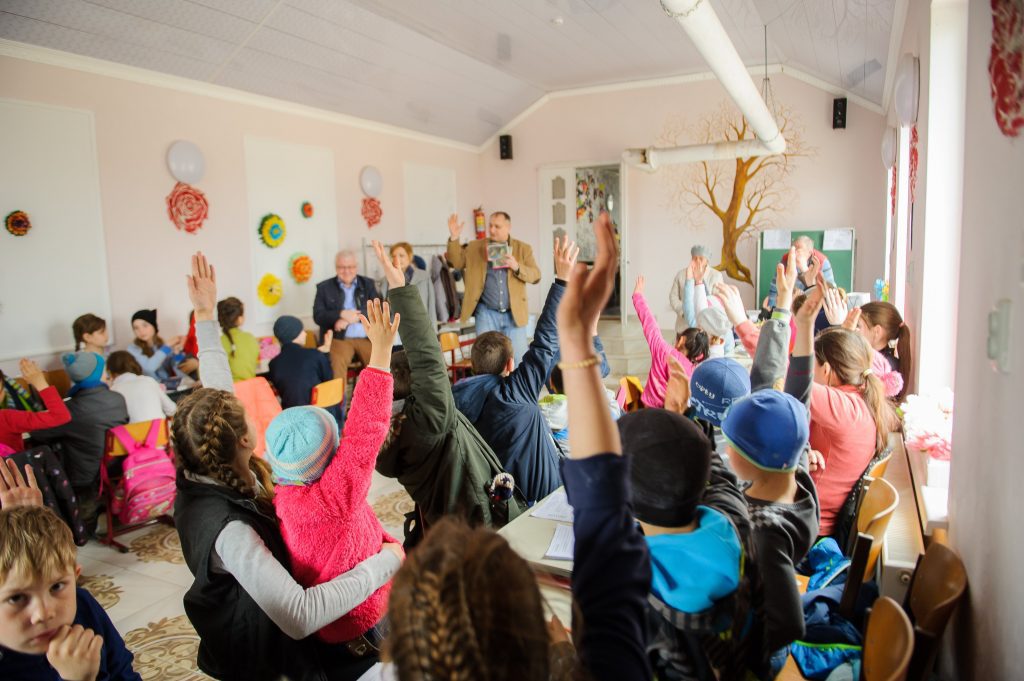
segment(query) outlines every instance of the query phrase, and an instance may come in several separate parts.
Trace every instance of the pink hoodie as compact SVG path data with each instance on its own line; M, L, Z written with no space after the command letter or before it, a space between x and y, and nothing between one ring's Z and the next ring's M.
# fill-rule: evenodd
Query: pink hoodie
M649 346L652 359L650 373L640 400L645 406L659 408L664 406L666 388L669 377L668 357L675 357L683 367L685 373L688 378L692 375L694 365L687 357L664 339L656 318L651 312L643 295L639 293L634 293L632 300L642 326L643 332Z
M368 367L360 373L338 450L319 479L308 486L276 485L274 502L283 536L292 558L292 575L301 585L309 587L329 581L379 552L382 543L397 541L386 533L366 500L377 456L390 428L393 381L391 373ZM377 590L365 601L347 614L317 632L318 637L330 644L354 639L375 625L385 613L391 586L389 582Z

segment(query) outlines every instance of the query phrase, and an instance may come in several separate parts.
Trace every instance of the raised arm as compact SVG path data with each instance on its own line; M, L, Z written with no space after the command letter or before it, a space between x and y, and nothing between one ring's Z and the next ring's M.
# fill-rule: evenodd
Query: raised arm
M62 426L70 422L71 417L66 405L60 396L56 388L48 385L45 376L34 361L22 358L18 364L23 378L38 391L46 410L42 412L31 412L15 410L5 410L4 416L5 424L9 429L19 432L29 432Z
M632 298L633 304L641 324L643 333L649 347L652 358L652 366L664 364L672 348L664 338L655 316L650 310L644 294L646 282L644 275L639 275L636 281Z
M598 245L595 265L591 272L578 265L557 313L561 340L563 380L568 403L572 459L565 461L562 469L568 497L574 508L574 531L575 541L572 592L584 622L576 623L582 632L579 658L590 676L597 681L650 678L651 672L645 649L646 598L650 585L650 568L646 546L630 515L627 461L622 458L618 432L608 410L589 333L613 289L616 267L616 248L613 226L607 213L602 213L594 226Z
M372 474L377 457L390 428L393 381L390 371L391 350L400 322L400 315L396 314L392 322L388 303L375 299L367 302L367 316L359 315L371 344L370 361L356 385L338 451L321 478L320 488L326 498L338 508L345 510L366 499L372 480Z
M449 238L447 245L447 256L451 269L464 269L466 262L464 248L460 242L460 237L463 230L463 223L458 220L457 214L453 214L448 218Z
M794 347L786 379L784 390L810 407L813 387L813 376L814 322L823 305L823 296L825 288L821 279L818 284L809 294L795 317L797 330Z
M566 236L555 243L555 273L556 279L549 290L542 313L537 324L533 340L519 365L513 371L505 382L503 388L510 396L519 401L534 403L538 398L546 378L550 373L552 363L558 349L559 342L556 312L565 290L565 282L570 278L578 255L579 249L574 242L570 242Z
M216 316L217 287L215 269L201 252L196 252L191 261L191 274L187 276L189 298L193 304L197 340L199 347L198 358L200 365L200 378L204 387L218 389L233 393L233 382L228 359L220 340L220 329Z
M683 305L684 313L688 327L697 327L697 322L695 300L695 286L693 278L687 278L685 282L683 296Z

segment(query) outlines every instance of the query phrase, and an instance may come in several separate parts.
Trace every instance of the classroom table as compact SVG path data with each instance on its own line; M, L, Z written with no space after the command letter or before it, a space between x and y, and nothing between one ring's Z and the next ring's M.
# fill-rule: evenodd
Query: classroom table
M548 559L544 557L556 528L558 524L567 525L571 524L531 515L535 511L543 507L546 502L557 495L564 494L564 488L560 488L540 501L517 518L498 531L516 552L527 561L536 574L541 594L552 612L556 615L568 629L571 623L571 596L569 580L572 572L572 561Z

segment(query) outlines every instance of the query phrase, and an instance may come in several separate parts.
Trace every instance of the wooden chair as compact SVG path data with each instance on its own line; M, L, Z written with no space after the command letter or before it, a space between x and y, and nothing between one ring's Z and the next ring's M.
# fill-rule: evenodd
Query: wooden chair
M316 349L319 345L315 332L306 330L305 334L305 341L303 347L310 349Z
M641 398L643 390L643 387L638 377L632 376L625 376L620 379L620 387L617 395L617 399L624 412L633 412L639 410L642 406Z
M844 618L851 619L861 585L868 580L873 572L885 538L886 530L899 501L898 493L891 483L881 478L868 479L866 490L858 510L856 526L857 533L850 556L851 562L839 612Z
M893 448L887 448L879 457L874 460L867 470L866 477L875 478L882 478L886 472L888 464L893 455Z
M956 606L964 595L968 583L964 564L954 550L943 544L933 541L923 556L919 557L907 594L904 610L910 615L914 625L914 649L907 676L910 681L926 681L930 676L945 629Z
M173 519L168 514L132 525L119 525L115 528L115 517L112 511L115 489L122 476L119 465L116 459L127 455L125 448L112 432L107 431L104 452L101 464L101 498L104 500L107 532L99 538L102 543L123 553L128 553L128 547L117 541L116 537L149 525L160 522L173 526ZM142 421L128 424L124 427L136 442L143 442L149 433L152 421ZM161 419L156 445L167 450L169 442L167 419Z
M472 362L467 356L467 352L464 348L473 346L474 339L461 340L458 332L442 332L439 337L442 353L449 353L447 368L453 384L459 380L461 374L464 378L472 373ZM456 351L460 353L460 358L456 360Z
M64 369L57 369L53 370L43 371L44 377L49 385L55 387L62 398L66 398L72 384L68 375ZM30 384L22 377L20 376L15 379L26 390L30 390Z
M311 405L325 408L337 405L344 401L346 387L346 383L345 379L338 378L323 382L317 385L312 389L311 400Z
M865 681L905 681L914 646L914 635L909 618L900 606L889 597L880 597L874 604L869 613L865 635L860 680Z

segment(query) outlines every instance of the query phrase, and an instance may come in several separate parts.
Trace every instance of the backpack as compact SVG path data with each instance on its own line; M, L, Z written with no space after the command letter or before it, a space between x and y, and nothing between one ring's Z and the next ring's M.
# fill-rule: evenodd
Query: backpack
M128 453L124 459L122 480L112 489L111 512L117 516L123 525L137 524L169 513L174 503L176 488L175 484L176 470L167 452L155 446L163 421L153 420L144 443L137 443L123 425L111 429L111 433L122 443ZM111 485L105 465L101 470L104 485Z

